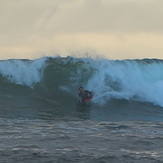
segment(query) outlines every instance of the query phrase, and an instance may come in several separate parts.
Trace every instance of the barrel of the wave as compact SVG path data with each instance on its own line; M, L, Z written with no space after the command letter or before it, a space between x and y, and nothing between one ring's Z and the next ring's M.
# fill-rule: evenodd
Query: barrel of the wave
M87 90L83 90L85 89L82 87L79 88L79 93L80 103L82 104L86 104L90 103L93 98L92 92Z

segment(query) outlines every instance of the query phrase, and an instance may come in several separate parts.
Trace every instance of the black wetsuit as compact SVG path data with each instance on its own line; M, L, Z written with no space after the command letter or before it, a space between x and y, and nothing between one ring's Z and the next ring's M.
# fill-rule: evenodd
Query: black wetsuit
M92 97L92 92L88 91L89 90L84 90L84 91L79 93L79 97L81 97L81 102L84 103L85 101L86 100Z

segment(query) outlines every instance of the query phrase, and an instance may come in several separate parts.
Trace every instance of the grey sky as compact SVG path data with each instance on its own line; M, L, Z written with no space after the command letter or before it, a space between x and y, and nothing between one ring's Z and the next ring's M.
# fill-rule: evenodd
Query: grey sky
M90 49L98 52L96 53L104 54L106 57L115 59L128 58L149 58L154 57L159 58L163 58L163 50L161 42L163 41L163 12L162 8L163 4L163 0L11 0L0 0L0 57L3 58L14 58L33 58L41 56L44 52L45 55L51 55L56 52L67 55L72 51L85 51Z

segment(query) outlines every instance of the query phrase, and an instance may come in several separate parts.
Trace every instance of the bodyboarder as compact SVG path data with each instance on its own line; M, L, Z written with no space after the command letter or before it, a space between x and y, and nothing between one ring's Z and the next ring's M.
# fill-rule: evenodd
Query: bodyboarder
M92 97L92 92L87 90L83 90L85 89L82 87L79 88L79 95L81 104L82 103L88 102L92 99L93 95Z

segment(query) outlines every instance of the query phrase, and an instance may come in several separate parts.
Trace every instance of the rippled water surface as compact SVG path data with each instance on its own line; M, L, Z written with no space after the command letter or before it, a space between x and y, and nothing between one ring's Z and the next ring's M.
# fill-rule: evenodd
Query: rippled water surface
M32 163L39 162L68 162L93 162L97 163L106 162L118 162L122 163L126 162L153 163L158 163L163 162L163 123L161 122L113 122L98 122L86 120L87 121L56 121L34 120L35 121L27 120L1 120L0 139L0 154L1 162L10 162L14 163L19 162L34 162Z

